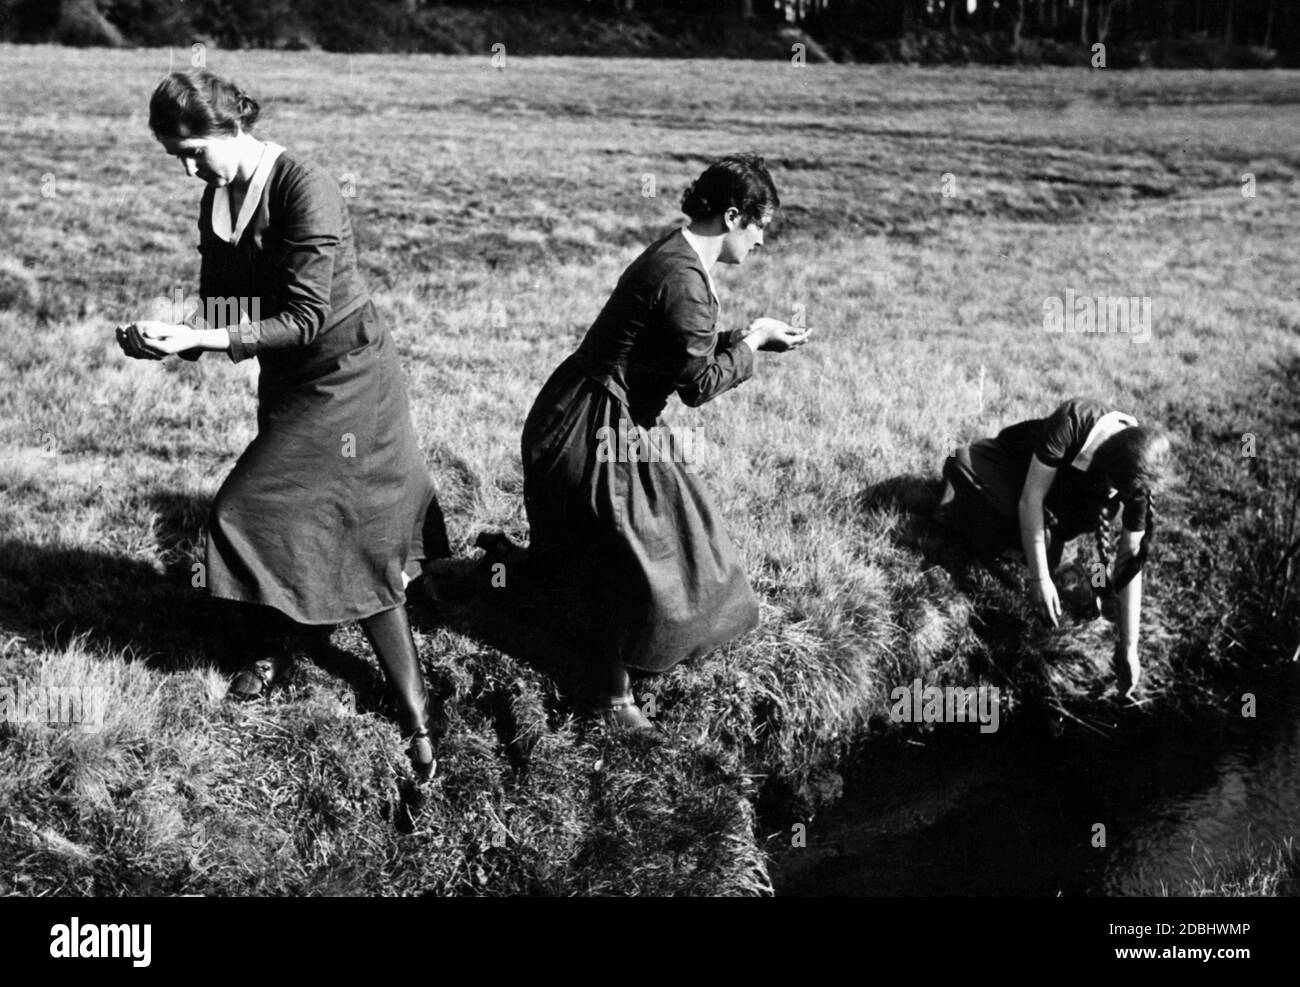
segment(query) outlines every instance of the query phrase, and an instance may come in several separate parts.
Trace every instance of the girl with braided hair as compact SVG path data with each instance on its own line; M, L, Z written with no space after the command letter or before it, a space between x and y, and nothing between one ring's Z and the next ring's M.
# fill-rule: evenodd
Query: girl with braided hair
M1142 570L1154 536L1152 497L1166 481L1170 456L1169 440L1160 430L1139 425L1135 418L1087 398L1065 400L1047 419L1033 419L1010 426L993 438L981 439L954 451L944 464L945 487L936 519L962 532L985 560L1020 547L1028 564L1032 597L1044 617L1057 627L1063 612L1053 576L1066 543L1083 534L1095 533L1106 586L1114 592L1119 612L1114 662L1120 694L1131 697L1141 675L1138 647ZM1112 562L1109 544L1110 527L1119 516L1118 556Z

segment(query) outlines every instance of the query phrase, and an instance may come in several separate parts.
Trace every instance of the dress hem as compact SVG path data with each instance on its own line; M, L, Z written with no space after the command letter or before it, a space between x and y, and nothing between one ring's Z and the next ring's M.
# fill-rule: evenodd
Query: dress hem
M214 599L255 606L264 606L276 611L295 623L304 626L337 626L347 622L360 621L406 604L406 593L402 592L398 601L372 609L360 614L322 620L318 619L306 620L275 605L263 601L219 594L210 591L209 596Z

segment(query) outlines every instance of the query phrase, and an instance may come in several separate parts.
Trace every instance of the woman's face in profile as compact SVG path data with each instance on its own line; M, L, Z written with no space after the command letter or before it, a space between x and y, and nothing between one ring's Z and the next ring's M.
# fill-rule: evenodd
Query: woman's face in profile
M763 244L764 230L773 218L772 211L767 211L761 221L756 223L747 220L737 212L735 216L735 227L730 229L724 237L718 260L723 263L738 264L742 263L751 250ZM725 220L732 221L730 211Z
M164 136L157 137L166 152L180 160L188 176L199 178L212 187L228 186L238 173L237 143L233 136L216 135L209 137L194 137L180 138Z

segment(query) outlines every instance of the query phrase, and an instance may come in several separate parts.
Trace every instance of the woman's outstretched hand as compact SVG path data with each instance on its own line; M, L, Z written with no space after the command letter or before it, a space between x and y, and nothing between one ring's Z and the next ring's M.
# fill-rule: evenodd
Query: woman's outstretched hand
M1059 626L1060 619L1062 615L1062 607L1056 587L1050 576L1044 576L1033 583L1033 597L1035 605L1051 623L1054 628Z
M810 330L806 328L797 328L775 319L760 316L750 324L743 340L755 349L773 352L785 352L798 347L807 340Z
M116 328L117 341L126 355L138 359L160 359L200 346L197 330L185 325L172 325L156 321L143 321Z
M1117 641L1113 655L1112 662L1116 677L1118 691L1122 699L1133 699L1137 685L1142 675L1142 670L1136 647L1126 648Z

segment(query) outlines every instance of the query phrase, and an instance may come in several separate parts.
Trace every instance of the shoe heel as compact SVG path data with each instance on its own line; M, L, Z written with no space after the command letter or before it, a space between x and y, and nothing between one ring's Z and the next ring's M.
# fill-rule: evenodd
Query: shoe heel
M419 729L408 738L408 758L417 777L421 782L430 780L436 772L437 763L429 730L425 727Z

